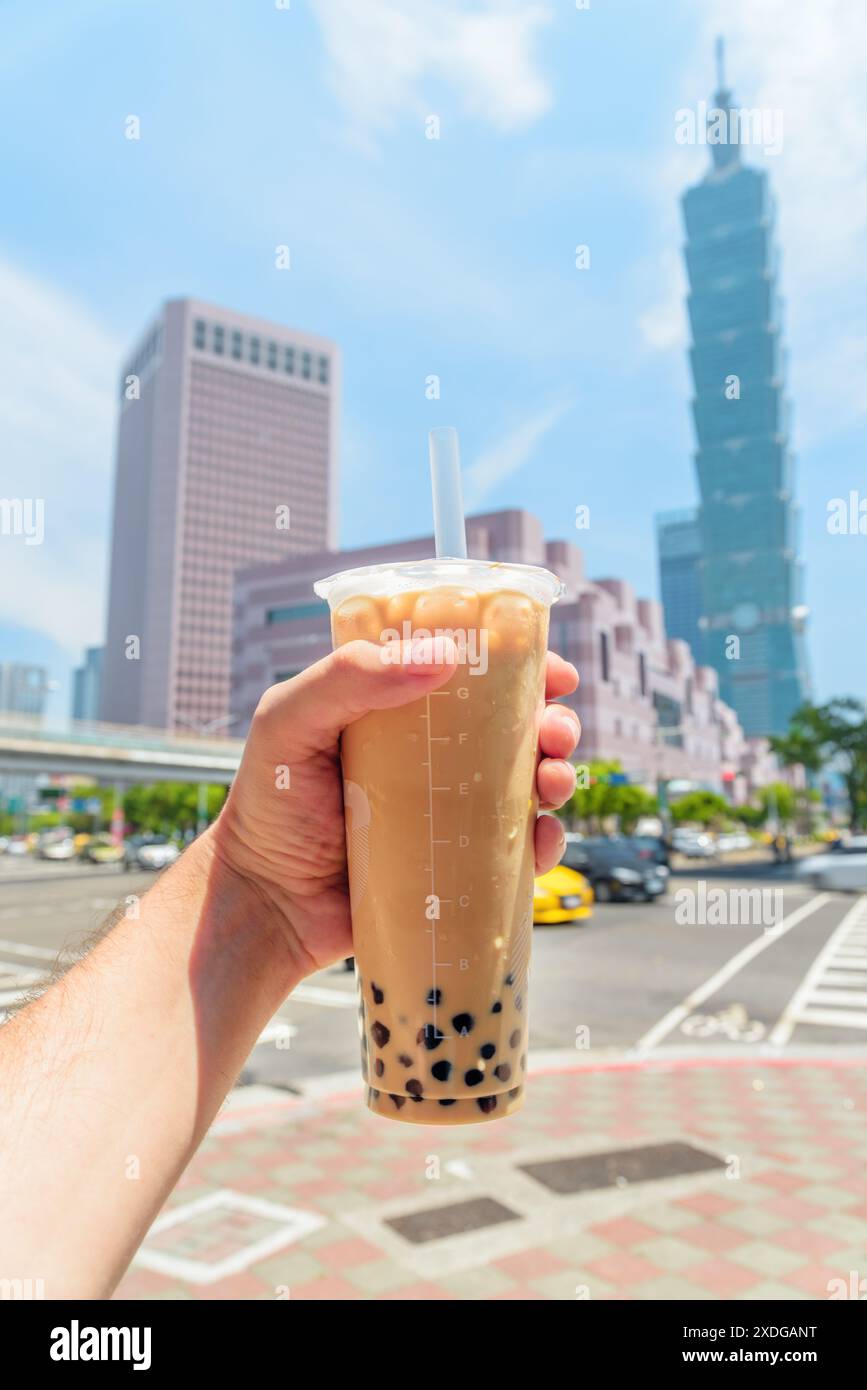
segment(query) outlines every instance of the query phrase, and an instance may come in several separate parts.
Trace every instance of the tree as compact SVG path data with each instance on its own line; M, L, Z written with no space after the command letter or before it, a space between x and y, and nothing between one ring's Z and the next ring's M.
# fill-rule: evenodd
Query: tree
M617 761L600 761L591 762L585 769L579 769L579 784L561 813L572 822L580 822L597 831L606 818L616 816L624 833L630 833L641 816L654 814L657 809L657 799L642 787L613 779L623 778L622 765Z
M170 834L196 828L198 816L198 786L194 783L158 782L150 784L133 786L124 794L123 805L125 818L136 830ZM207 791L207 812L209 821L214 819L224 803L228 788L209 784Z
M676 801L671 803L669 809L674 823L696 822L704 826L728 817L731 813L731 807L724 797L712 792L700 790L688 793Z
M852 697L838 697L820 706L804 703L792 716L787 734L770 739L772 749L785 765L800 763L810 772L816 773L829 764L839 765L845 783L853 828L867 819L867 710L864 703Z

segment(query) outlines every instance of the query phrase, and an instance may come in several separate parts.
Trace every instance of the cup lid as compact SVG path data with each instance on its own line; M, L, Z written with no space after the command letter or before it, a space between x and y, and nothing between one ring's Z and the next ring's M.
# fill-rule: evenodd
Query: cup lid
M506 562L443 558L426 560L388 563L351 569L318 580L313 587L316 595L328 601L332 610L347 598L362 595L372 597L390 597L397 593L428 589L440 586L464 585L479 592L492 592L500 590L518 591L547 606L555 603L565 591L565 586L556 575L542 567Z

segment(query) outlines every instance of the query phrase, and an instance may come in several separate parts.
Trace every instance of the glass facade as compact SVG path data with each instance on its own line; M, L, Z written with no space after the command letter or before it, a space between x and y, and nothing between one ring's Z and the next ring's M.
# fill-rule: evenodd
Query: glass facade
M738 145L710 145L714 163L705 178L687 191L683 199L692 340L690 356L694 387L693 414L697 444L696 465L701 502L697 519L700 550L698 569L704 627L702 637L703 660L718 670L721 698L734 707L748 737L783 733L795 708L807 695L800 565L797 556L792 457L789 446L789 407L784 395L785 356L783 349L773 202L765 172L743 165ZM714 99L717 109L732 110L732 95L721 86Z
M670 637L682 640L689 644L697 664L705 664L700 623L703 611L700 573L701 537L697 513L694 509L658 514L656 521L661 600L664 611L666 633Z

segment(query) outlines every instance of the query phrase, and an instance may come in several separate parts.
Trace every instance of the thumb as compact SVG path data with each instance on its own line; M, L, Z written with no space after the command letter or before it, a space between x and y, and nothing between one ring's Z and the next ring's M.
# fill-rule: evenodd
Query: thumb
M442 686L457 669L458 653L453 639L444 636L381 644L357 639L344 645L285 684L270 688L259 707L269 722L279 723L303 749L320 749L333 746L343 728L370 711L400 707Z

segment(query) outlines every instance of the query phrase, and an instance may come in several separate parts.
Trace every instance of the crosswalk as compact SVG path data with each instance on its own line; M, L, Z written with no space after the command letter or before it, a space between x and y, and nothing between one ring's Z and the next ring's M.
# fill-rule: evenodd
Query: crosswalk
M783 1046L788 1042L795 1027L805 1025L858 1030L867 1029L867 895L862 895L853 905L833 932L811 966L771 1033L769 1040L772 1045Z
M29 945L11 940L0 940L0 1024L4 1021L10 1012L28 992L47 978L58 957L58 950L34 945Z

